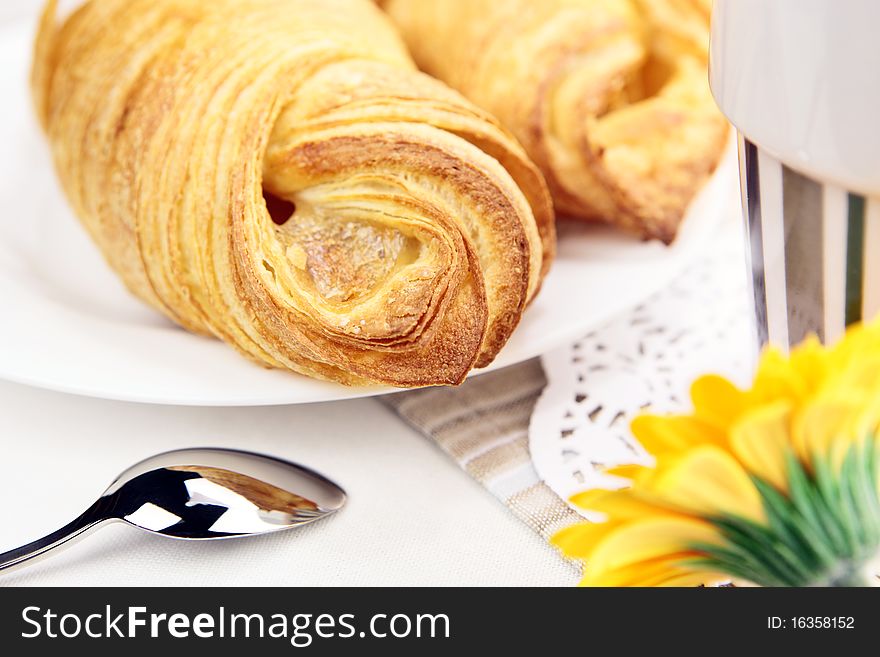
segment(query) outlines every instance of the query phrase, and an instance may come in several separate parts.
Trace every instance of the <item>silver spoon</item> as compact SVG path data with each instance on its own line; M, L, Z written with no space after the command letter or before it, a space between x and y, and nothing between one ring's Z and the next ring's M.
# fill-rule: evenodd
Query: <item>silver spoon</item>
M287 461L244 451L220 449L190 449L163 453L140 462L123 472L85 513L61 529L43 538L0 555L0 571L29 564L62 547L67 547L93 529L109 522L121 521L152 533L178 539L200 540L241 537L289 529L317 520L340 509L346 501L346 494L339 486L317 473Z

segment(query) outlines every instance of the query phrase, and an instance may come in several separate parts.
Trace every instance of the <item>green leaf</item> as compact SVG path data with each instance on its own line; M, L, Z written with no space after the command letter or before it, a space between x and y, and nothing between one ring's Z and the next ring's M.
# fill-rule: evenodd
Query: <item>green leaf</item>
M763 563L765 568L790 586L795 586L809 576L809 571L803 568L795 554L768 528L743 518L729 517L711 518L710 522L716 525L729 542L746 551Z
M818 534L815 527L799 513L790 499L782 495L775 487L759 478L753 478L755 485L761 495L769 525L798 557L805 567L814 571L819 568L828 566L834 562L834 555L823 540L823 536Z
M880 499L878 499L877 484L873 475L875 468L874 457L876 453L875 438L871 435L867 435L859 446L858 455L858 465L855 476L856 480L854 484L858 489L860 502L858 509L860 521L865 530L865 548L870 549L880 543Z
M791 499L799 513L810 521L832 553L838 554L845 550L846 540L843 531L835 517L829 510L824 498L810 479L803 465L793 452L789 451L786 455L786 469Z
M848 517L852 519L856 538L856 542L854 546L856 554L860 553L867 540L865 523L861 521L859 510L863 505L862 497L858 488L857 444L851 444L842 462L839 478L839 485L841 504Z
M697 566L707 570L715 570L764 586L791 586L776 574L768 570L762 562L751 553L736 546L721 546L709 543L696 543L691 547L695 550L702 552L704 556L686 561L688 565Z
M756 580L754 571L743 567L742 563L724 559L716 559L712 557L690 560L684 563L690 568L715 572L722 573L731 578L736 578L766 587L783 587L787 585L771 580Z
M813 459L817 488L829 510L830 514L837 522L843 533L844 543L839 555L850 559L857 553L858 539L856 530L854 526L856 519L851 516L850 509L843 504L838 479L834 473L827 458L816 455Z

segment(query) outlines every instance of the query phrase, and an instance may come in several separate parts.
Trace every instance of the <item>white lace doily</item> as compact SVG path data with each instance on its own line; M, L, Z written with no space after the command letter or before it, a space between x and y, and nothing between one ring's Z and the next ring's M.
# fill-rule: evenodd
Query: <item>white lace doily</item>
M706 373L722 374L741 386L747 383L754 361L754 340L742 238L738 227L731 222L719 235L717 251L690 266L670 286L641 305L571 345L546 354L542 361L549 382L536 406L530 424L530 450L538 475L565 501L576 492L595 487L614 487L616 483L596 467L639 462L649 458L629 431L629 422L642 411L661 412L687 411L690 405L689 388L694 379Z

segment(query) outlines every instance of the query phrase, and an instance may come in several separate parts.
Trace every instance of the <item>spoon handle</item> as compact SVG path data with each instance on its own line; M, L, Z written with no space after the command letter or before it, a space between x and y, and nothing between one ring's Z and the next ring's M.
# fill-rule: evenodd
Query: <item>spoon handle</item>
M44 537L18 548L0 554L0 571L5 571L29 565L47 556L52 552L59 549L68 547L106 521L112 519L108 511L107 498L102 497L80 516L70 523L58 530Z

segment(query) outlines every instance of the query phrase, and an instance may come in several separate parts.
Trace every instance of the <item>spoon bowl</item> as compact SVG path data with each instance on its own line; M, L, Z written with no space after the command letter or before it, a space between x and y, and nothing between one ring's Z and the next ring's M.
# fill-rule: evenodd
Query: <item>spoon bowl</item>
M205 540L236 538L290 529L315 521L339 510L346 501L345 492L329 479L305 467L276 458L245 451L208 448L199 448L162 453L135 464L118 476L99 499L81 516L61 529L37 541L0 555L0 571L28 564L63 546L67 546L96 527L111 521L121 521L148 532L176 539Z

